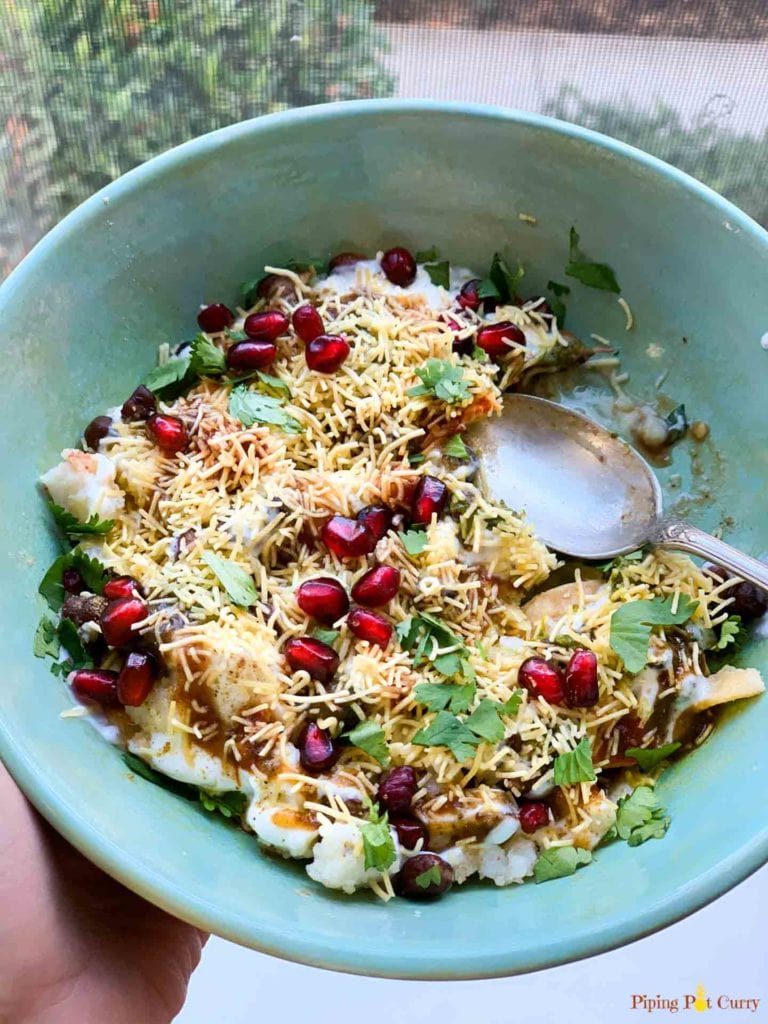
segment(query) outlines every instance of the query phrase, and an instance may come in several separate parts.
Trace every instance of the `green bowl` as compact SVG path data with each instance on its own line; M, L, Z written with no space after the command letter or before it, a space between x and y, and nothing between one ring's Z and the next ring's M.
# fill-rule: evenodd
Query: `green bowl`
M569 326L578 333L596 332L618 343L635 392L651 395L661 368L669 370L664 390L712 425L717 452L705 457L715 500L693 516L709 528L732 515L731 539L755 554L768 549L768 519L760 508L768 480L764 393L756 382L768 373L768 354L759 343L768 326L768 234L712 191L652 157L589 131L540 117L487 107L375 100L295 110L233 126L190 142L129 173L83 204L42 241L0 289L4 378L1 417L4 446L0 487L6 523L0 553L0 615L5 669L0 716L0 753L33 803L73 844L117 879L173 914L242 944L307 964L372 975L418 978L466 978L505 975L574 960L643 936L701 907L755 870L768 856L765 789L768 700L731 708L705 745L666 773L660 788L674 820L666 838L634 849L616 843L598 852L594 864L570 879L503 889L469 884L433 906L338 897L313 884L299 867L262 855L253 839L128 773L119 755L85 721L58 718L72 699L30 650L39 610L35 590L56 549L35 480L92 415L123 400L154 361L158 344L192 335L200 300L236 301L238 283L292 256L402 244L419 249L433 244L457 262L483 269L495 248L526 262L526 294L563 275L571 224L578 226L586 252L613 265L638 322L629 334L614 296L575 285L569 300ZM768 641L754 639L741 654L742 663L768 669ZM680 445L671 471L687 474L691 461ZM518 217L522 212L539 218L535 227Z

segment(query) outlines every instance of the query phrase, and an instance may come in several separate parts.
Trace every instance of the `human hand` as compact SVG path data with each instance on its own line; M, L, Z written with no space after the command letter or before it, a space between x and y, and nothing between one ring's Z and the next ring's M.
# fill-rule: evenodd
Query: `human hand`
M29 805L0 762L0 1016L1 1024L168 1024L183 1006L190 975L198 963L207 935L152 906L103 873L64 841Z

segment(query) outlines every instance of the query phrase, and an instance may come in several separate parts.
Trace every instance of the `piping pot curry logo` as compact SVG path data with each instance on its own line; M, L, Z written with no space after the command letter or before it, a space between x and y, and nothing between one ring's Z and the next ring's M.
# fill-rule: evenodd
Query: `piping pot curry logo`
M762 1001L759 997L736 996L724 993L709 995L703 983L696 985L695 993L689 993L678 996L666 996L658 993L654 995L635 993L631 995L630 1008L648 1013L661 1012L674 1013L681 1011L705 1012L710 1011L736 1011L756 1013Z

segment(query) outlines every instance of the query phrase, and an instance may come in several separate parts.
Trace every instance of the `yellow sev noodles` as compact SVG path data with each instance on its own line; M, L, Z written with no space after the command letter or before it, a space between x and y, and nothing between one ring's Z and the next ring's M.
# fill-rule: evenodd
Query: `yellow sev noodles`
M570 604L554 619L529 617L521 607L530 591L543 585L558 563L519 514L493 501L479 479L469 482L465 465L441 456L441 443L478 417L499 412L503 389L554 349L570 342L533 309L500 306L494 319L511 320L526 331L527 346L510 353L501 366L452 353L454 329L418 295L388 293L372 273L362 267L347 294L314 288L303 275L276 269L293 287L268 304L287 313L308 300L317 306L329 332L345 335L352 354L337 373L326 376L308 371L301 343L292 335L278 342L278 358L270 371L291 389L284 408L303 428L298 434L259 424L245 428L226 411L231 388L214 379L203 380L181 399L160 404L161 410L182 418L190 434L189 450L169 459L147 438L143 424L120 423L99 449L114 463L126 503L107 539L85 546L115 572L134 575L145 588L152 612L145 628L157 636L169 674L145 704L120 722L135 744L159 729L180 735L188 752L200 747L220 758L230 772L246 767L265 781L279 775L314 821L347 820L351 812L343 798L322 793L317 781L290 763L287 749L310 716L335 734L367 718L381 726L394 764L412 764L428 782L416 795L426 813L472 794L491 805L499 789L517 798L550 769L553 758L589 736L598 771L617 750L616 723L636 708L638 698L608 642L611 612L627 601L660 595L686 595L700 602L693 621L706 630L726 617L727 595L688 558L663 551L617 566L607 583L577 579ZM306 635L312 627L294 599L299 583L314 576L335 575L349 591L374 558L339 563L317 537L322 524L332 512L351 516L370 503L407 506L414 484L424 472L439 476L452 492L452 513L428 526L425 551L411 556L394 530L379 541L374 560L396 566L403 576L399 593L384 611L397 624L420 612L437 617L462 640L476 677L477 699L508 700L516 690L518 666L530 655L566 658L573 644L595 651L599 664L600 702L596 707L569 709L523 694L518 714L504 718L505 738L501 743L480 742L473 757L461 763L443 746L417 746L410 741L435 715L413 698L416 683L445 681L429 662L416 668L395 638L385 651L355 638L339 623L340 668L328 686L289 670L279 650L288 638ZM406 392L420 381L414 372L432 357L461 366L470 397L454 404ZM235 607L202 557L213 551L252 573L260 600L248 610ZM576 841L588 824L592 786L583 784L565 789L562 821L546 834L544 842ZM333 775L363 793L373 794L383 767L356 746L347 745ZM474 313L450 313L469 336L478 322ZM427 461L413 469L406 454L424 450ZM650 656L661 664L665 652L663 632ZM391 895L391 881L384 875L381 896ZM223 335L211 337L223 348L230 341Z

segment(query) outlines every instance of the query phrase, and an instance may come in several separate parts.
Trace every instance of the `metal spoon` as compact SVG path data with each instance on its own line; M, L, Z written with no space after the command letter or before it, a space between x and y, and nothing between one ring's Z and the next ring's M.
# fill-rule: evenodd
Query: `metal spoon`
M548 400L513 393L505 397L502 417L484 420L471 428L470 441L483 457L486 477L493 493L511 507L524 510L541 540L557 552L588 560L605 560L634 550L647 543L689 552L721 565L734 574L768 590L768 566L690 524L663 515L661 488L650 466L629 444L587 417Z

